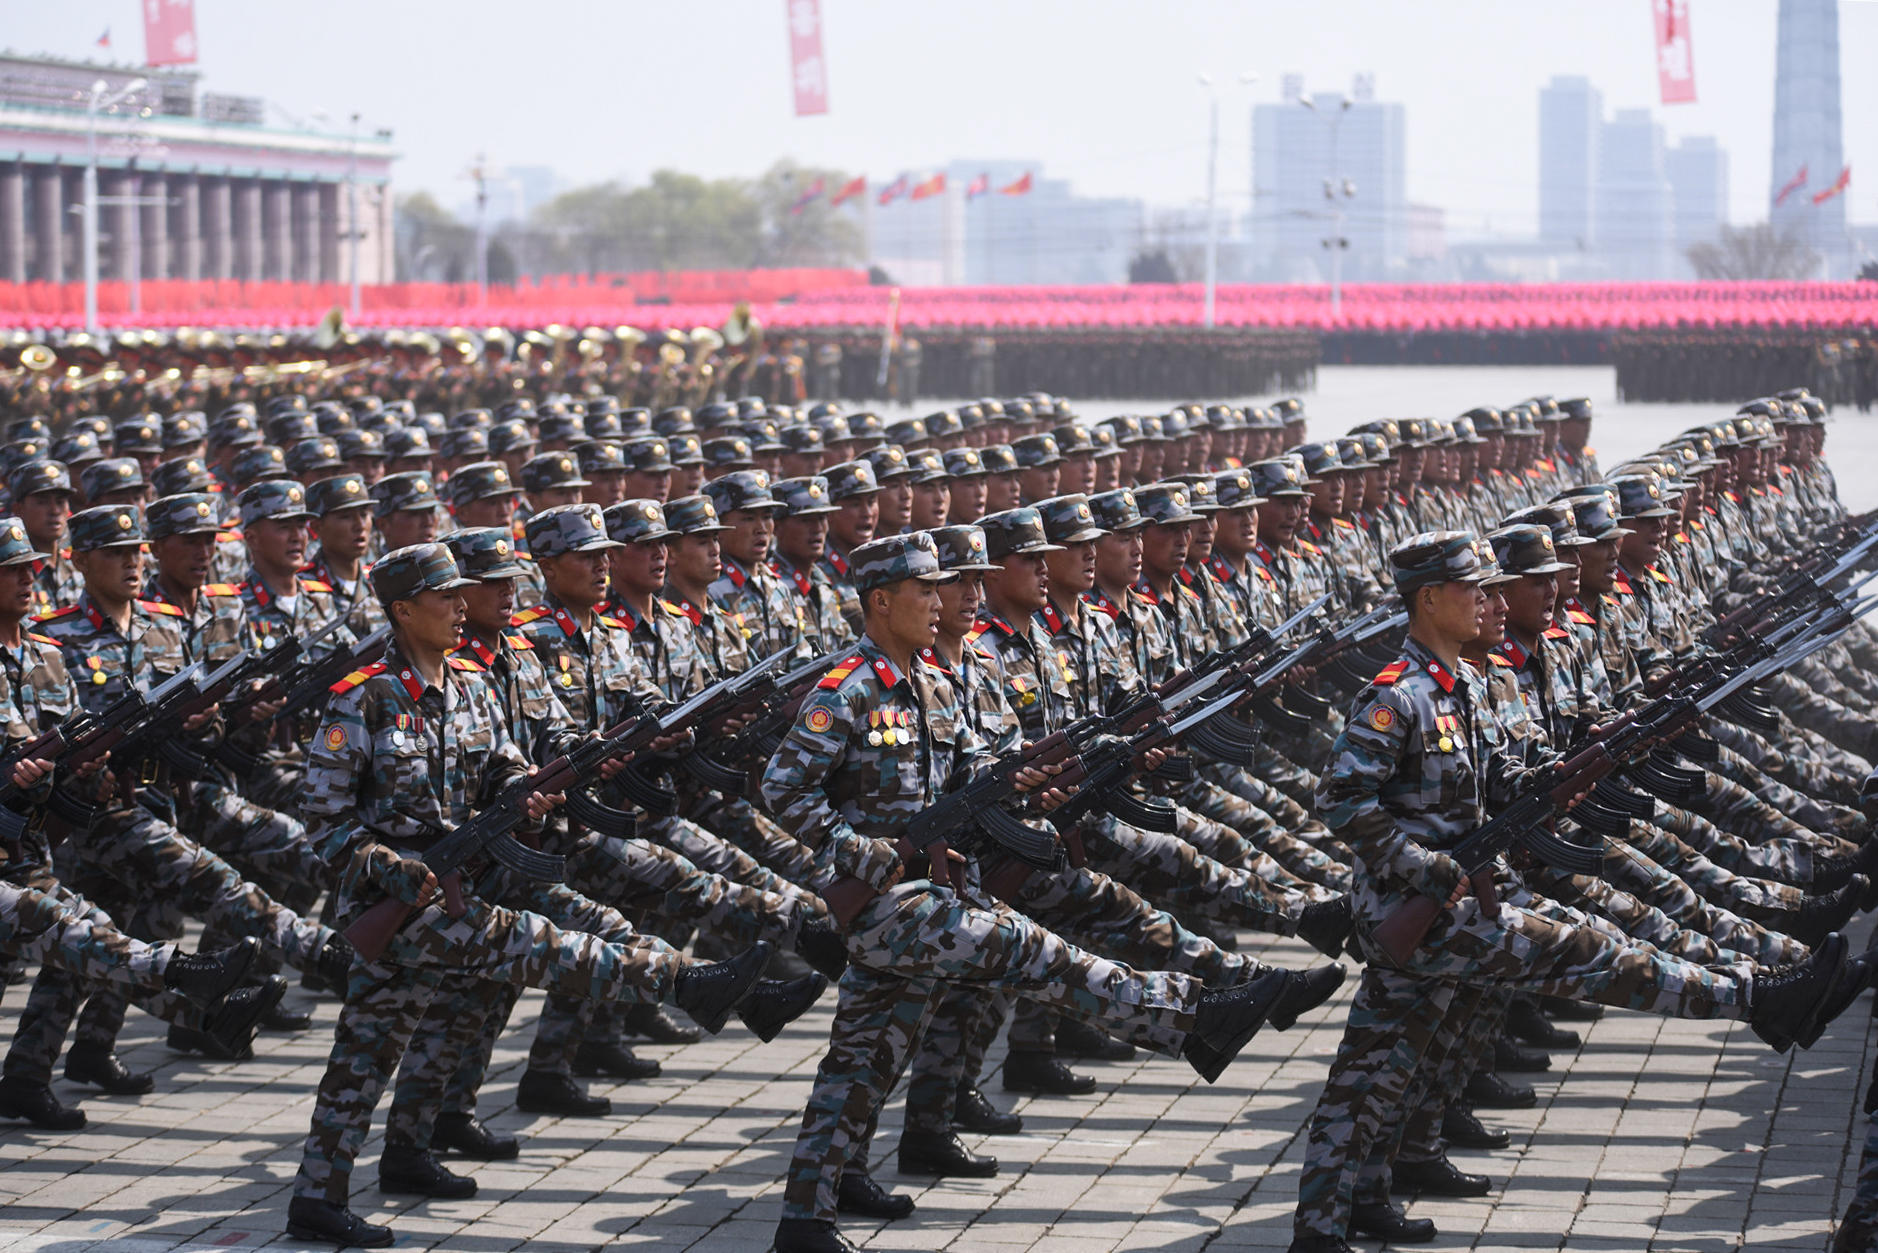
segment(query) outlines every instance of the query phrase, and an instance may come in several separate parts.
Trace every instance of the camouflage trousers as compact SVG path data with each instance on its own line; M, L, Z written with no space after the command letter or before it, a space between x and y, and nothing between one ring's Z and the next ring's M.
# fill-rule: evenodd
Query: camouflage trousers
M1272 855L1300 877L1340 891L1347 891L1351 856L1312 815L1311 810L1254 775L1249 769L1220 762L1207 762L1198 766L1201 780L1213 789L1241 799L1272 820L1278 834L1268 840L1256 832L1245 832L1255 845ZM1233 826L1228 820L1190 798L1196 808Z
M1802 842L1821 839L1822 835L1787 813L1740 782L1719 771L1709 770L1704 772L1706 783L1705 793L1693 799L1687 808L1707 818L1717 827L1740 836L1752 845L1782 837Z
M737 883L776 895L813 900L813 894L763 865L736 845L690 820L679 817L655 817L649 815L641 818L636 834L640 838L661 845L687 858L702 870L713 872Z
M1308 809L1313 805L1317 783L1316 772L1299 763L1269 743L1265 737L1261 736L1248 771L1298 804Z
M1274 886L1303 893L1315 899L1326 899L1334 893L1293 873L1273 857L1259 850L1221 822L1204 816L1183 804L1175 807L1177 834L1203 854L1228 867L1250 873Z
M1832 837L1820 837L1804 839L1772 838L1760 843L1753 843L1721 830L1707 820L1685 809L1664 804L1657 807L1652 824L1673 835L1715 864L1730 871L1800 885L1810 882L1813 876L1813 859L1817 843Z
M445 983L424 1013L407 1046L396 1079L386 1123L386 1139L405 1145L428 1146L438 1112L472 1113L495 1047L520 994L522 986L453 978ZM630 923L617 911L562 884L531 882L497 867L476 884L479 897L507 908L539 915L565 931L582 932L612 944L632 945L637 938ZM590 1000L550 992L529 1053L530 1070L568 1071Z
M1797 909L1806 896L1802 888L1773 880L1740 875L1720 867L1676 837L1653 824L1632 821L1621 839L1607 842L1605 875L1651 903L1661 905L1655 889L1646 881L1625 876L1628 864L1612 865L1613 847L1623 846L1643 856L1713 904L1732 910L1751 909L1785 911Z
M1743 960L1769 966L1804 960L1811 950L1792 938L1700 900L1690 888L1662 872L1633 850L1621 850L1618 856L1635 867L1637 876L1652 875L1666 882L1677 895L1674 912L1650 903L1610 881L1610 858L1607 854L1605 878L1570 875L1542 865L1523 872L1536 890L1561 903L1610 920L1632 938L1649 943L1678 958L1700 965L1735 964Z
M292 885L315 895L333 885L333 871L308 842L305 825L289 815L263 807L217 782L205 781L194 786L186 821L204 844L254 878L271 884Z
M1237 793L1202 777L1181 790L1182 807L1236 835L1247 851L1238 857L1229 857L1214 849L1202 849L1224 863L1262 873L1261 866L1274 865L1284 872L1284 878L1273 880L1293 886L1314 885L1334 891L1347 891L1350 871L1306 841L1285 830L1273 817Z
M1169 970L1192 974L1214 989L1237 985L1258 970L1258 964L1184 928L1174 917L1108 876L1083 866L1053 874L1033 873L1012 905L1059 936L1083 948L1145 970ZM968 986L943 992L931 1022L913 1052L909 1068L906 1119L909 1130L945 1131L950 1127L958 1087L977 1080L1010 998L986 989ZM1039 1006L1036 1013L1023 1012L1012 1025L1011 1048L1054 1052L1055 1013ZM1036 1004L1026 998L1018 998L1019 1007Z
M817 867L815 853L780 827L775 821L759 811L746 799L713 792L702 792L687 799L681 812L698 826L722 838L792 885L812 890L831 881L832 873Z
M585 932L562 930L540 914L504 908L467 894L464 916L452 920L437 903L413 914L395 934L378 962L355 961L294 1187L294 1194L346 1204L353 1164L369 1128L371 1114L413 1034L434 999L461 980L485 984L483 1005L494 1005L499 985L528 986L592 1000L637 1003L664 999L685 960L674 949L654 939L633 934L627 942L611 942ZM368 886L366 900L353 897L349 885L343 888L338 917L348 922L379 896Z
M1505 989L1475 987L1471 1006L1466 1003L1469 989L1464 986L1438 1030L1435 1043L1405 1098L1403 1112L1389 1144L1381 1150L1372 1149L1358 1173L1353 1199L1357 1205L1389 1199L1394 1162L1429 1163L1445 1155L1447 1146L1440 1132L1446 1109L1461 1101L1467 1081L1480 1069L1492 1070L1494 1042L1502 1035L1507 1013L1517 997Z
M1082 951L1007 907L972 907L951 892L921 880L898 884L862 908L848 926L849 967L841 980L830 1048L820 1063L783 1191L785 1217L834 1221L836 1188L847 1164L864 1171L867 1163L854 1156L937 1001L941 981L1019 990L1055 1008L1092 1019L1162 1051L1177 1052L1191 1024L1202 985L1182 974L1143 973Z
M1821 753L1816 745L1776 743L1740 726L1713 718L1705 728L1716 741L1739 754L1750 766L1776 781L1805 794L1841 805L1857 805L1859 785L1864 776L1850 761L1835 753ZM1803 739L1795 733L1790 738Z
M1870 707L1862 703L1849 705L1844 700L1851 699L1842 687L1831 691L1821 690L1788 673L1780 673L1766 682L1767 695L1795 725L1821 736L1845 752L1869 759L1874 755L1873 732L1875 725Z
M1791 787L1752 765L1733 749L1719 745L1719 758L1707 767L1712 772L1739 784L1776 810L1809 830L1858 838L1868 829L1868 824L1856 809L1834 801L1824 800Z
M1084 824L1083 835L1090 865L1127 885L1154 902L1179 913L1280 934L1292 934L1305 907L1321 897L1271 884L1249 872L1228 867L1204 855L1180 837L1143 831L1110 819Z
M121 933L106 913L48 877L29 887L0 879L0 953L8 964L36 961L89 981L112 983L153 1002L187 1004L165 989L164 974L177 946L168 943L148 944Z

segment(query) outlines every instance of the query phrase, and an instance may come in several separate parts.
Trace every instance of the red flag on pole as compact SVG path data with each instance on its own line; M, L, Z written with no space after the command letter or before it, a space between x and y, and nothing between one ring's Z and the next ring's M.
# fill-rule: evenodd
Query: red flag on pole
M943 193L946 188L946 174L940 172L921 182L911 191L910 200L921 200Z
M894 200L907 193L909 185L908 175L903 174L879 193L878 202L881 206L887 206Z
M1808 180L1808 168L1804 163L1793 177L1779 189L1773 200L1775 206L1782 205L1794 192L1804 189Z
M111 48L111 37L110 28L107 26L96 41L96 47L107 49Z
M196 63L198 51L194 26L193 0L143 0L146 52L145 63L152 67Z
M1021 178L999 189L999 193L1005 195L1021 195L1029 193L1032 189L1032 176L1031 172L1026 172Z
M799 215L823 195L825 187L824 179L818 177L810 184L791 206L790 211L791 215Z
M1850 165L1844 167L1834 183L1829 187L1814 195L1812 199L1814 204L1821 204L1844 192L1848 188L1850 179Z
M989 177L988 173L982 173L970 182L964 197L969 201L990 191Z
M864 194L866 190L866 176L858 176L842 186L831 199L831 207L838 207L848 200L858 197Z
M819 0L785 0L790 39L795 112L797 116L823 115L828 111L827 74L822 45L822 30L819 11Z
M1688 0L1653 0L1657 68L1661 101L1664 105L1695 102L1696 98L1693 70L1692 49L1688 7Z

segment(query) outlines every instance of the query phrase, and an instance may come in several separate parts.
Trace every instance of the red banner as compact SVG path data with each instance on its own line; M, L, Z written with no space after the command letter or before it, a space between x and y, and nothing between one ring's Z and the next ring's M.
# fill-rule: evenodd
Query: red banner
M143 0L146 53L145 63L151 67L194 63L199 59L194 24L193 0Z
M1661 102L1665 105L1696 102L1688 5L1688 0L1653 0L1656 57Z
M827 72L823 54L819 0L785 0L790 37L792 76L796 116L824 115L828 108Z
M1850 179L1850 165L1844 167L1833 184L1812 197L1813 204L1822 204L1842 193L1848 188Z

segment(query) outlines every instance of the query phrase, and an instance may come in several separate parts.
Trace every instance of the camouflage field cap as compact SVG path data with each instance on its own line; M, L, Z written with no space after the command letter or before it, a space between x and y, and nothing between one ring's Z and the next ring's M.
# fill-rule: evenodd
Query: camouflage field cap
M10 418L2 429L5 440L34 439L45 441L51 438L51 428L44 418L33 416Z
M980 450L973 447L959 447L937 454L940 458L946 474L950 478L963 478L983 476L988 473Z
M596 504L584 502L543 509L529 518L525 528L528 549L535 558L542 559L572 552L586 552L619 547L620 543L609 536L601 508Z
M714 503L710 497L700 494L681 498L665 503L666 524L681 535L715 534L729 529L721 523Z
M1496 530L1487 536L1497 562L1506 573L1515 576L1554 574L1569 568L1568 563L1558 561L1558 552L1550 529L1541 525L1517 524Z
M584 419L584 428L589 439L601 441L618 441L623 437L625 428L618 413L604 410L596 411L589 410Z
M1093 454L1096 450L1096 445L1088 428L1075 424L1065 424L1055 427L1051 433L1060 454L1065 457L1086 454Z
M504 462L490 460L465 465L453 472L445 485L451 505L458 508L472 501L498 496L513 496L519 493Z
M32 543L28 537L23 524L18 518L10 516L0 516L0 566L14 566L49 559L50 555L34 550Z
M991 475L1013 473L1020 469L1012 446L1008 444L993 444L978 450L980 460L986 473Z
M237 411L225 411L210 424L207 433L208 446L212 449L247 446L262 443L262 435L252 413Z
M8 475L8 494L15 501L37 492L56 491L71 493L73 489L68 468L64 462L46 459L42 456L16 465Z
M1133 415L1116 415L1103 420L1099 425L1112 432L1118 446L1126 447L1143 442L1144 438L1141 421Z
M434 510L442 507L431 474L424 471L408 471L384 476L371 486L375 516L383 517L395 512L411 510Z
M1659 475L1647 473L1618 476L1608 481L1617 494L1620 520L1672 517L1675 511L1667 506L1680 495L1666 490Z
M651 428L654 433L662 437L668 437L679 434L693 434L697 430L690 408L683 406L672 406L662 410L651 419Z
M1292 452L1300 459L1308 482L1321 479L1326 474L1338 473L1346 469L1341 460L1335 441L1321 441L1303 444Z
M1016 462L1021 469L1058 464L1063 460L1055 436L1045 433L1024 436L1014 441L1011 445Z
M1572 397L1557 402L1557 408L1562 419L1566 420L1591 421L1593 417L1592 401L1586 397Z
M1466 414L1452 420L1451 425L1456 441L1465 445L1482 445L1487 441L1479 434L1474 419Z
M165 451L206 440L207 424L205 416L197 411L186 411L170 416L163 421L162 438Z
M1156 419L1160 433L1164 440L1182 439L1191 433L1187 416L1183 410L1175 409L1161 415Z
M1245 468L1255 496L1272 499L1288 496L1306 496L1305 476L1298 462L1289 457L1278 457L1255 462ZM1222 506L1232 507L1226 499L1225 485L1222 481L1225 475L1215 480Z
M774 498L767 474L761 471L739 470L727 473L703 485L702 492L710 501L720 516L739 509L770 512L782 512L788 507Z
M1286 397L1275 401L1270 407L1272 411L1282 422L1289 423L1305 419L1303 401L1296 397Z
M1269 498L1257 489L1258 476L1255 468L1264 465L1283 465L1289 470L1289 463L1273 462L1260 462L1249 468L1225 471L1212 477L1209 484L1212 490L1212 506L1215 511L1259 506ZM1196 494L1194 507L1198 510L1202 507ZM1289 494L1301 494L1301 489L1293 489Z
M397 601L410 599L427 590L454 590L472 585L473 581L463 577L449 548L441 542L430 542L400 548L386 554L371 566L370 575L373 592L382 606L388 609Z
M1422 587L1451 582L1481 583L1485 573L1477 539L1468 532L1445 530L1419 533L1397 545L1389 554L1395 588L1405 595Z
M667 526L663 508L658 501L647 499L632 499L619 502L607 508L603 514L604 526L609 537L622 544L645 542L661 542L678 534Z
M696 434L674 434L668 441L669 455L676 468L702 466L706 464L700 439Z
M922 420L909 418L895 421L887 425L884 433L887 441L902 448L910 457L914 451L931 439Z
M113 431L113 447L120 454L153 454L162 452L161 430L157 423L144 420L133 420L117 425Z
M749 468L753 463L752 447L748 439L739 435L716 437L702 442L701 449L705 464L709 467L730 469Z
M262 519L303 520L313 516L307 508L305 488L297 482L285 479L272 479L253 484L241 492L237 499L238 514L241 525L245 526Z
M333 402L320 402L312 408L319 431L323 434L336 436L340 431L354 428L357 424L351 412Z
M115 504L95 507L72 514L68 524L69 543L74 552L93 551L107 548L140 546L145 539L139 511L135 505Z
M1576 527L1571 506L1563 501L1552 501L1515 511L1507 515L1502 526L1531 525L1544 528L1551 536L1555 551L1579 547L1594 542L1580 535Z
M552 412L541 415L538 425L538 433L541 441L569 444L577 443L587 438L583 420L575 415L563 412Z
M966 429L966 421L959 411L951 409L943 409L926 415L921 421L926 435L932 439L955 437L963 434Z
M979 519L977 524L985 533L987 544L987 560L998 562L1009 556L1063 551L1062 546L1050 542L1041 516L1036 508L1025 506L992 514Z
M162 462L149 475L150 486L160 496L190 493L208 493L212 481L205 462L200 457L181 457Z
M494 417L499 420L515 418L533 422L537 417L537 408L533 399L525 396L508 399L496 407Z
M283 450L276 445L263 444L244 449L235 457L231 466L231 473L236 485L243 486L269 479L290 477Z
M1079 493L1073 493L1036 502L1035 508L1043 523L1045 533L1052 544L1065 545L1092 541L1107 533L1096 521L1087 496Z
M80 486L83 496L88 500L96 500L105 493L143 487L144 481L139 463L133 458L113 458L92 463L80 471Z
M598 473L623 472L628 469L621 447L616 443L588 441L576 446L573 450L583 475L590 476Z
M87 464L104 458L105 454L95 435L89 432L73 432L47 445L44 441L32 440L17 441L15 446L23 452L29 452L34 456L50 456L70 467Z
M770 491L786 512L782 515L791 517L821 515L837 512L837 507L833 504L828 481L824 476L816 475L778 480L771 484Z
M1135 491L1128 488L1119 488L1093 495L1088 498L1088 503L1095 525L1109 532L1125 532L1145 527L1149 520L1142 514Z
M343 466L336 441L329 437L317 436L295 444L286 452L285 465L288 474L304 481Z
M707 432L734 426L739 420L737 405L717 400L700 406L693 411L693 420L699 432Z
M836 502L852 498L878 494L880 488L871 463L863 458L839 463L826 467L822 476L827 480L830 499Z
M1375 431L1360 433L1365 460L1377 465L1390 464L1396 461L1394 446L1385 433Z
M1620 538L1633 532L1620 524L1615 490L1608 485L1589 485L1593 490L1568 497L1577 529L1588 542L1599 542Z
M1418 418L1396 419L1397 437L1394 442L1398 448L1423 448L1428 445L1430 438L1430 426L1426 420Z
M442 538L463 577L476 582L522 577L527 571L518 560L513 540L506 528L492 527L461 528Z
M495 419L489 410L484 408L473 408L457 412L450 416L447 422L447 430L464 430L468 429L485 430L493 424Z
M617 414L622 440L628 441L645 438L650 438L657 434L652 427L652 416L650 410L642 407L635 407L622 410ZM606 397L609 401L614 398Z
M207 493L184 493L161 497L146 506L144 516L147 533L150 539L196 534L214 534L220 529L213 496Z
M974 573L995 570L1001 568L989 560L986 535L982 527L974 525L956 525L931 529L927 533L933 539L942 570L953 573Z
M867 411L845 415L851 438L858 439L876 439L884 436L885 424L878 414Z
M446 432L436 446L436 455L453 460L482 460L490 456L489 444L486 431L475 428L462 428Z
M916 472L906 451L897 443L884 443L863 452L860 458L871 466L877 483L883 484L893 479L912 477Z
M1358 471L1373 468L1377 463L1368 458L1366 446L1361 436L1346 436L1335 441L1338 460L1345 471Z
M1161 482L1134 489L1135 500L1142 516L1149 524L1166 525L1181 525L1199 521L1202 516L1192 508L1190 490L1186 484L1174 482Z
M1461 416L1470 422L1475 433L1482 436L1502 433L1506 424L1502 413L1496 408L1489 406L1478 406L1469 410Z
M577 488L591 485L580 472L577 461L570 452L549 452L536 455L525 462L522 468L521 478L524 489L529 492L539 492L555 488Z
M520 419L509 419L496 422L486 432L490 453L497 456L535 447L538 442L528 424Z
M655 473L670 471L676 467L670 456L670 444L662 437L635 439L623 446L622 455L627 468L638 472Z
M263 429L267 442L284 446L320 436L316 420L310 411L294 410L270 415L263 422Z
M930 448L923 448L909 454L908 461L912 471L911 482L918 484L947 480L950 476L947 470L944 456L940 451Z
M373 506L374 502L362 476L355 473L349 473L320 478L306 487L306 504L309 511L318 518L343 510Z
M376 430L364 429L356 429L341 432L334 437L343 460L382 459L388 456L383 435Z
M850 580L856 591L862 594L909 579L932 583L954 582L960 575L942 570L935 541L929 532L915 532L907 535L886 536L855 547L849 554Z
M825 448L853 439L854 435L847 418L839 413L829 413L811 419L812 426L818 433Z
M742 423L741 430L755 452L777 452L784 451L786 447L781 440L779 427L776 422L767 418Z

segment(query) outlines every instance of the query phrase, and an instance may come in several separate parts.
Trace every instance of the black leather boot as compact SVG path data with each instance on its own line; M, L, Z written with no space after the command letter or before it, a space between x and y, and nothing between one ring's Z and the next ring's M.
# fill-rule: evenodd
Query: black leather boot
M524 1073L517 1087L516 1106L524 1112L574 1117L599 1117L611 1112L611 1103L607 1097L591 1095L581 1090L570 1075L548 1072L536 1072L531 1070Z
M0 1118L23 1119L38 1129L48 1131L75 1131L85 1127L87 1120L83 1111L75 1106L68 1107L59 1102L48 1084L11 1076L0 1077Z
M430 1147L434 1153L451 1152L476 1160L491 1161L515 1159L519 1153L519 1139L512 1135L499 1135L492 1132L472 1113L446 1112L438 1114L433 1129Z
M759 941L743 953L726 961L686 966L674 980L672 1002L691 1016L707 1033L715 1034L722 1030L731 1012L751 990L766 968L773 949L767 941Z
M1442 1139L1452 1147L1480 1150L1496 1150L1508 1148L1511 1142L1510 1133L1505 1130L1487 1128L1472 1110L1460 1105L1450 1105L1444 1112L1441 1133Z
M1583 1042L1578 1032L1558 1027L1549 1021L1533 1001L1525 997L1516 997L1510 1007L1506 1021L1506 1030L1513 1039L1542 1050L1558 1050L1577 1049Z
M1424 1162L1395 1162L1393 1169L1392 1192L1418 1192L1428 1195L1463 1198L1485 1196L1492 1188L1491 1180L1487 1176L1463 1172L1444 1156Z
M696 1027L683 1025L673 1018L657 1003L647 1002L620 1007L617 1020L623 1034L644 1039L649 1043L669 1045L698 1043L704 1034Z
M813 972L789 981L761 980L738 1006L737 1013L742 1022L765 1043L773 1040L785 1027L810 1009L828 986L828 979L819 972Z
M1262 1026L1295 979L1291 972L1273 967L1241 985L1205 993L1195 1013L1195 1024L1183 1045L1182 1054L1202 1077L1212 1084Z
M1018 1113L999 1111L976 1086L967 1084L958 1089L952 1123L957 1130L979 1134L1016 1134L1022 1130L1022 1120Z
M132 1071L109 1049L74 1046L67 1054L64 1069L65 1078L73 1082L90 1084L111 1095L142 1095L154 1090L154 1078L151 1074Z
M1533 1107L1537 1104L1536 1092L1530 1085L1508 1080L1491 1071L1477 1072L1468 1080L1463 1094L1466 1101L1475 1108L1502 1109L1520 1109Z
M379 1170L380 1192L396 1195L417 1195L440 1199L466 1199L476 1194L477 1186L475 1179L447 1170L429 1149L387 1141L382 1151Z
M1523 1047L1510 1039L1503 1037L1494 1041L1494 1070L1504 1073L1540 1073L1550 1070L1550 1056L1543 1051Z
M1137 1050L1130 1042L1116 1039L1100 1029L1078 1020L1064 1019L1058 1025L1055 1032L1056 1055L1087 1060L1110 1061L1126 1061L1135 1057Z
M1425 1243L1437 1238L1436 1225L1429 1219L1410 1219L1400 1207L1386 1201L1359 1203L1352 1206L1350 1228L1354 1232L1391 1243Z
M847 966L846 940L830 921L820 918L811 918L801 925L796 936L795 951L815 970L821 973L831 982L838 981Z
M969 1178L989 1178L998 1174L999 1164L996 1158L972 1153L954 1132L919 1132L908 1130L903 1132L898 1149L898 1170L903 1175Z
M367 1222L344 1206L313 1198L295 1197L290 1200L286 1232L295 1239L324 1241L343 1247L375 1248L391 1246L396 1238L390 1227Z
M1077 1074L1051 1054L1038 1052L1013 1050L1008 1055L1003 1071L1003 1091L1048 1095L1084 1095L1094 1091L1096 1084L1094 1077Z
M855 1253L855 1247L840 1234L834 1223L822 1220L785 1218L779 1221L771 1248L772 1253Z
M629 1047L617 1041L584 1041L577 1049L572 1065L573 1075L581 1077L607 1077L628 1081L656 1077L663 1071L659 1060L639 1058Z
M915 1209L915 1203L910 1196L889 1192L864 1171L849 1169L844 1171L837 1192L837 1212L886 1221L896 1220L910 1215Z
M248 936L229 948L207 953L173 955L165 967L164 986L205 1010L214 1005L239 984L260 952L260 941Z

